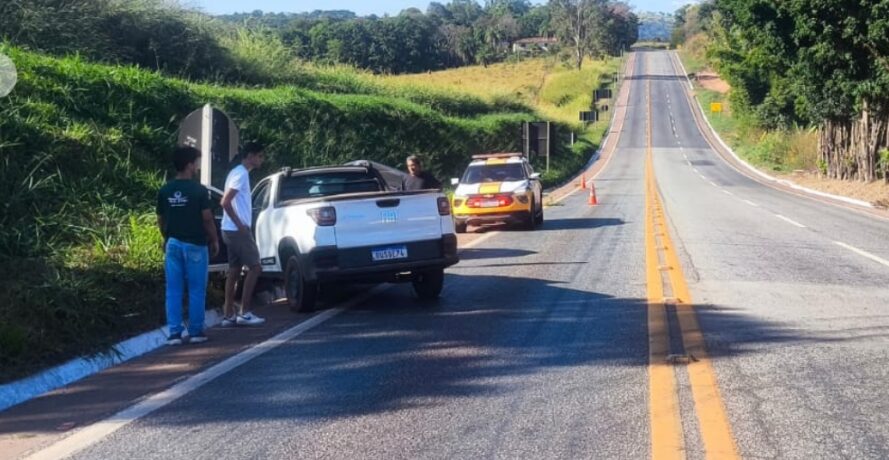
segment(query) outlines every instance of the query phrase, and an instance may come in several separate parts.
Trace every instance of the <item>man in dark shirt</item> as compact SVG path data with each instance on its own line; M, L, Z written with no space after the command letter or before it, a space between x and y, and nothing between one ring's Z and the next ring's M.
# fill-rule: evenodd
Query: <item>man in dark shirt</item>
M406 163L408 171L410 175L404 178L402 182L402 190L408 191L432 189L441 189L441 183L429 173L423 170L421 162L417 155L412 155L407 158Z
M198 343L206 341L204 330L205 303L210 252L214 256L220 252L215 225L209 206L209 195L206 188L192 179L199 166L201 152L191 147L178 147L173 154L173 162L177 175L158 191L156 210L160 230L164 240L166 287L166 313L169 332L168 345L182 344L182 309L183 295L186 285L188 290L189 317L188 328L190 343Z

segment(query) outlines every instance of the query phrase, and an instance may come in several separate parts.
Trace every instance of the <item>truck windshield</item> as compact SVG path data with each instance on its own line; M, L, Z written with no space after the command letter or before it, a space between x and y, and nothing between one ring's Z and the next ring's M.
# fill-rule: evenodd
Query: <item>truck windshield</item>
M520 181L525 179L524 175L524 171L521 163L508 163L510 164L490 165L478 165L468 167L461 181L464 184L472 184L492 182L501 182Z
M320 172L316 174L304 174L285 178L280 185L279 201L284 202L293 200L323 197L341 194L382 191L381 185L375 177L363 172Z

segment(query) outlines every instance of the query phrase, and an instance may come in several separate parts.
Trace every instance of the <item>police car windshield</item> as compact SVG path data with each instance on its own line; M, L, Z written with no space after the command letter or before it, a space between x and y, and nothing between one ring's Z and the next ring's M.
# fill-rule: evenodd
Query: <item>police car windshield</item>
M524 180L524 169L522 163L507 163L509 164L489 165L477 165L468 167L461 181L464 184L473 184L495 182L507 182Z

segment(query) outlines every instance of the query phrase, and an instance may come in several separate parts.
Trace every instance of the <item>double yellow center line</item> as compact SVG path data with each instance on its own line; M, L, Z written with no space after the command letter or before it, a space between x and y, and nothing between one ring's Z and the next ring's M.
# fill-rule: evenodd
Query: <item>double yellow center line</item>
M670 237L666 216L654 174L652 148L652 131L651 84L649 79L646 84L647 106L647 141L645 171L645 233L649 347L649 407L651 430L651 450L653 459L683 459L686 455L678 394L675 382L676 364L686 364L687 371L705 455L709 459L740 459L719 391L714 369L708 357L690 294L677 253ZM670 355L670 331L668 319L668 306L674 306L685 354Z

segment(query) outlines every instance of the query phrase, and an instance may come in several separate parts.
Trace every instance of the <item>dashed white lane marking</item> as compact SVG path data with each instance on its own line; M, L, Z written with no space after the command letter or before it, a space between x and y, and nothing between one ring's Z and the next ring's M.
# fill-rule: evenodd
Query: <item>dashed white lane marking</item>
M699 173L698 169L694 167L692 167L692 169L695 173Z
M751 206L755 207L759 207L759 205L754 202L745 199L744 202Z
M722 188L722 192L728 195L733 196L735 195L731 192L727 190L723 189Z
M709 181L709 180L707 181L713 186L718 188L719 186L718 184L713 181Z
M779 214L775 214L776 217L789 223L800 228L806 228L806 226L795 221L784 216Z
M834 243L844 248L856 253L860 255L883 265L889 267L889 261L880 257L865 251L839 241L835 241Z

